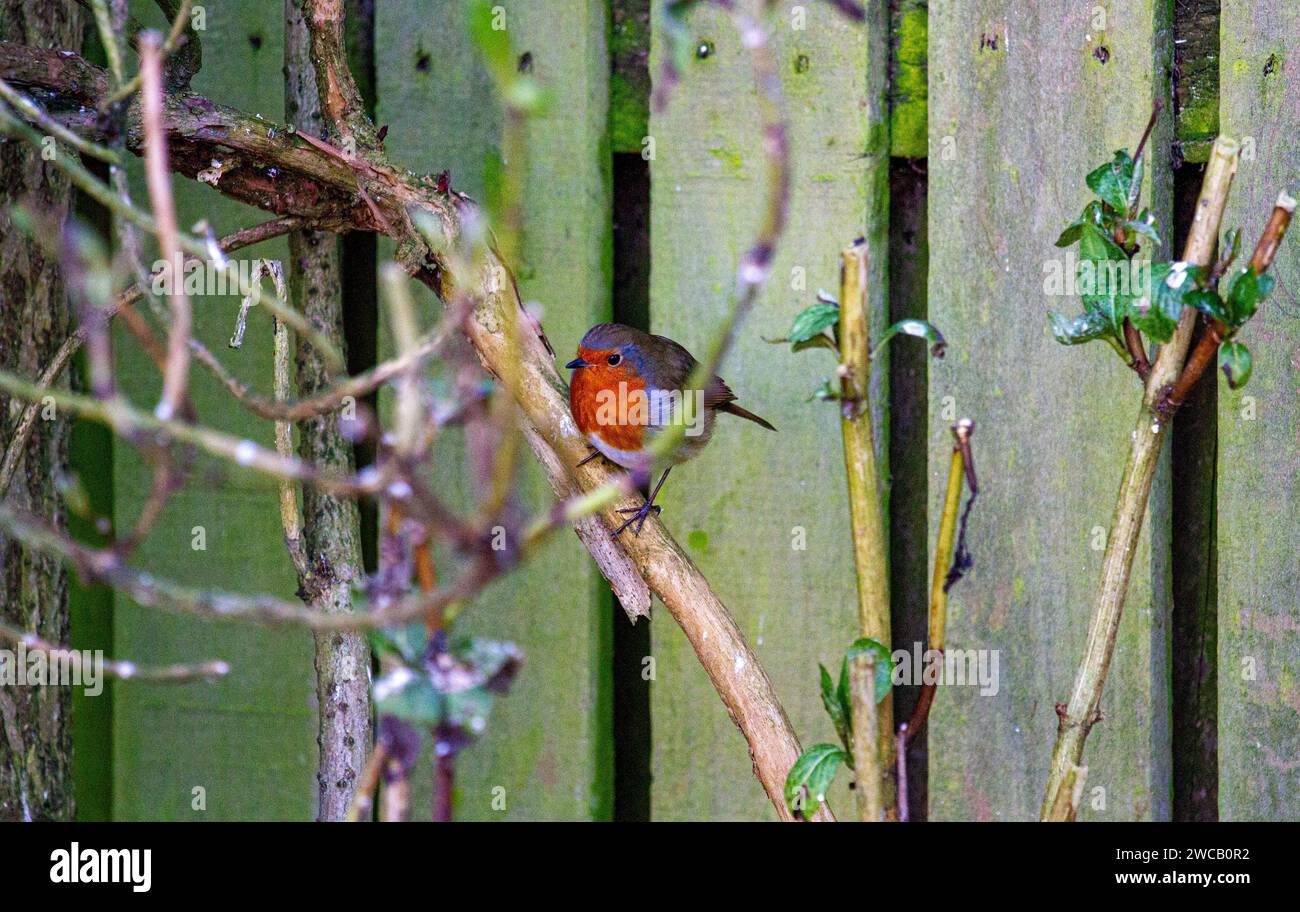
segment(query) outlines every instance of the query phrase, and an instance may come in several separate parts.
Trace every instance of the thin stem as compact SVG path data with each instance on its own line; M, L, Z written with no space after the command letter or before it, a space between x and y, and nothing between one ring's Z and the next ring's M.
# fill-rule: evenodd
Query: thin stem
M0 96L16 111L48 133L83 154L109 164L121 164L121 156L115 151L83 138L52 118L29 98L16 90L0 78Z
M156 32L148 31L140 36L139 47L143 93L141 109L145 136L145 158L147 185L157 227L157 234L162 258L169 263L181 263L176 214L172 191L166 136L163 126L163 110L162 65L160 39ZM168 355L161 398L157 411L159 418L168 419L179 414L187 385L190 356L188 341L192 333L192 312L183 282L178 275L173 282L169 297L171 317L168 333Z
M1075 769L1081 766L1086 738L1100 717L1100 700L1113 654L1132 567L1161 448L1166 435L1157 408L1158 392L1176 377L1186 355L1197 311L1186 307L1171 341L1162 346L1148 379L1121 484L1103 565L1103 573L1083 655L1067 707L1059 711L1059 724L1048 784L1041 811L1043 820L1069 819L1071 805L1062 794L1073 787ZM1213 147L1184 254L1185 261L1200 267L1212 262L1218 231L1237 164L1238 146L1234 141L1220 136Z
M849 669L853 736L852 740L855 778L860 820L864 822L880 822L883 818L883 784L887 778L889 766L883 764L878 739L871 734L879 731L881 726L875 687L875 657L870 654L860 654L851 659Z
M158 666L141 665L131 661L103 659L102 672L105 676L121 680L138 680L163 683L178 683L218 679L227 675L230 670L228 663L216 659L196 664L177 664ZM43 653L50 665L66 666L86 682L86 673L95 674L95 668L86 669L84 651L50 643L36 635L0 619L0 640L20 645L29 653Z
M188 21L192 0L182 0L167 36L161 47L161 57L165 58L171 55L177 48ZM143 65L141 71L109 95L100 105L101 109L107 109L128 98L141 88L143 76Z
M884 531L869 395L871 376L868 302L869 252L866 242L860 239L841 252L840 322L841 428L847 480L857 588L859 636L890 646L891 630L888 578L888 546ZM871 768L881 777L886 816L896 816L895 787L890 773L894 762L894 740L892 695L888 695L871 713L879 755Z
M936 545L929 605L928 650L942 654L945 648L949 569L952 564L962 492L968 476L968 465L965 455L969 450L969 441L973 431L973 421L963 419L951 427L954 441ZM936 683L925 683L911 717L905 727L906 739L909 743L925 726L936 691Z
M1187 363L1175 384L1165 391L1160 402L1161 411L1166 418L1171 417L1183 403L1205 371L1214 360L1220 343L1232 333L1220 320L1211 319ZM1258 276L1264 274L1272 265L1281 242L1290 224L1296 205L1295 199L1284 190L1279 196L1269 220L1253 253L1249 266Z
M291 479L283 478L279 482L279 499L281 522L286 547L297 572L300 588L305 592L311 593L311 571L302 539L302 528L295 484ZM274 393L277 400L287 399L292 390L289 350L289 329L282 321L274 320L273 380ZM292 459L292 449L293 427L289 421L277 420L275 424L275 436L276 450L282 459Z

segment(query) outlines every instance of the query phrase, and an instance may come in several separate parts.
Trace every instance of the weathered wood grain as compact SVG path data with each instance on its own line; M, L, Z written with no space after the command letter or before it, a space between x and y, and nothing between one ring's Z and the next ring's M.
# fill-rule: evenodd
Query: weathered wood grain
M466 609L457 629L516 642L526 653L525 665L510 694L497 702L483 738L457 759L456 816L460 819L605 819L612 815L610 704L610 595L575 536L558 535L530 566L498 583ZM523 299L540 303L546 331L565 362L588 326L608 318L610 310L610 187L609 182L607 4L601 0L504 2L506 28L516 55L528 54L532 72L553 95L547 111L529 124L529 158L524 202L522 258L516 269ZM460 0L440 0L432 9L381 4L376 13L379 122L391 125L386 144L391 154L414 170L450 170L453 187L481 201L488 199L483 174L487 158L498 155L501 104L467 34ZM464 435L451 432L439 446L439 490L445 494L474 489L460 458ZM522 456L523 508L536 511L555 500L526 446ZM416 773L414 812L427 816L429 767L423 763ZM506 807L492 806L498 786Z
M1024 819L1037 817L1057 726L1054 704L1067 698L1082 649L1121 469L1142 391L1134 375L1103 344L1064 349L1053 340L1045 316L1049 309L1078 312L1079 300L1044 294L1046 270L1063 267L1063 253L1052 242L1089 197L1083 176L1119 148L1135 146L1156 98L1168 97L1165 4L1144 0L1108 3L1100 30L1093 5L1022 0L930 3L929 315L950 340L947 360L932 364L929 392L932 479L948 465L951 420L967 415L976 421L975 456L982 488L968 534L976 568L950 594L947 648L988 650L1000 660L998 694L981 697L975 687L942 687L936 698L929 738L930 819ZM1089 770L1081 817L1088 819L1162 819L1168 816L1167 561L1153 558L1166 538L1168 489L1163 468L1152 499L1103 702L1105 721L1095 729L1086 754ZM1144 192L1167 228L1172 203L1166 157L1151 155ZM1150 148L1166 148L1171 138L1166 117ZM931 484L931 531L934 535L941 485Z
M122 656L158 663L220 657L231 663L231 675L218 684L151 685L126 681L115 685L113 720L113 812L115 819L311 819L315 805L315 719L312 639L306 631L270 631L250 626L229 626L159 614L118 597L114 621L113 647ZM198 585L271 592L292 599L297 583L282 542L275 487L202 460L194 482L175 496L135 560L139 566ZM283 113L282 4L239 0L208 11L203 69L195 80L196 91L277 120ZM196 335L242 376L269 394L272 370L271 320L266 312L253 311L242 350L227 349L240 298L230 295L193 297ZM274 447L272 426L246 413L197 365L189 389L200 418L212 426ZM186 228L205 216L219 235L264 219L266 215L227 200L199 182L174 179L179 224ZM119 531L129 529L149 491L150 468L128 445L118 445L114 451L115 523ZM122 386L133 402L152 410L159 389L156 368L123 331L118 333L118 365ZM287 245L281 240L239 252L239 257L286 257ZM132 12L145 23L163 24L153 3L136 3ZM132 162L136 200L146 199L139 162ZM192 550L196 526L204 529L207 550ZM194 809L194 788L204 788L207 810Z
M1219 390L1218 510L1219 804L1220 820L1300 818L1300 540L1300 311L1297 238L1286 238L1273 268L1277 289L1240 335L1254 354L1254 373L1247 387L1233 392L1224 383ZM1281 189L1294 193L1300 152L1293 138L1300 123L1300 50L1295 39L1300 23L1300 8L1278 0L1224 0L1220 78L1223 131L1243 142L1243 157L1224 225L1243 227L1243 244L1254 244Z
M835 738L819 700L816 663L837 668L856 631L853 566L841 448L834 405L807 401L822 379L833 375L835 360L822 350L799 353L763 341L786 335L794 315L812 303L819 288L838 289L838 252L864 233L871 248L871 307L877 330L885 315L889 151L885 89L888 23L883 6L874 7L869 27L848 22L828 4L803 5L807 27L798 31L793 11L782 8L768 20L788 110L794 176L789 228L777 252L772 279L721 371L744 405L774 422L779 434L723 417L707 451L674 474L665 489L663 518L731 609L766 669L804 745ZM664 112L650 116L656 155L651 164L651 327L701 354L730 305L739 257L756 231L763 191L764 167L757 107L748 57L729 19L712 8L698 8L689 19L696 49ZM655 623L652 632L656 677L652 687L653 774L652 816L658 819L769 819L775 816L749 766L741 737L713 692L686 639L674 625ZM888 363L880 360L872 380L879 465L887 465L888 433L879 421L881 396L887 396ZM652 79L665 51L655 2L651 59ZM847 814L852 808L843 781L830 798Z

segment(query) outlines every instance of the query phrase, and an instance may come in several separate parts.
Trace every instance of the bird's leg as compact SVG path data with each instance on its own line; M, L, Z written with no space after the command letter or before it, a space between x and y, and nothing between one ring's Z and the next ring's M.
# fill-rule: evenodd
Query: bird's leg
M599 456L601 457L605 465L610 465L612 461L599 450L589 445L592 452L576 464L575 468L581 467Z
M639 535L646 520L651 513L659 514L662 508L653 504L671 469L671 466L665 469L646 502L640 508L626 508L618 510L619 513L629 513L633 514L626 519L613 534L617 537L630 525L635 523L634 534Z

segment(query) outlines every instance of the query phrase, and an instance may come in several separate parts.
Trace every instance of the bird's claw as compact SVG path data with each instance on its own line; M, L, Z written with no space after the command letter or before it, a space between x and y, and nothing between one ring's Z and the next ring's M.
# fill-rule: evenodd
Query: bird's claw
M662 507L645 503L641 507L625 508L616 511L622 514L632 513L615 531L614 534L615 538L631 525L635 524L634 533L638 537L649 515L653 514L657 515L661 513Z

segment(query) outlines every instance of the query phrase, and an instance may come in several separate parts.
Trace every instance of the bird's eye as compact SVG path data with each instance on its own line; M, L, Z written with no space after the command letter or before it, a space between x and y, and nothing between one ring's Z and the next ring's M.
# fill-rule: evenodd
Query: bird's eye
M613 353L608 357L607 362L610 366L615 366L619 364L622 359L620 353Z

